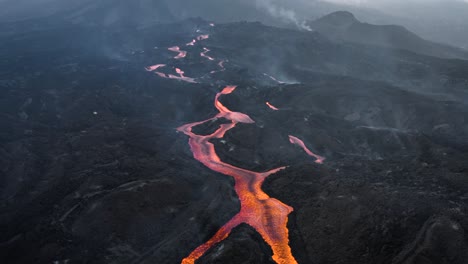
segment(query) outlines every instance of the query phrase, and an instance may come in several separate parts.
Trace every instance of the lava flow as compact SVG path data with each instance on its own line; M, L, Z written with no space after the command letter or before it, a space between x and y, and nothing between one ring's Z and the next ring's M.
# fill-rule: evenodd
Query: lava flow
M175 68L176 73L180 76L176 76L172 74L168 74L167 77L171 79L175 79L180 80L191 83L196 83L195 79L190 77L186 77L184 74L185 72L178 68Z
M288 216L294 209L274 198L269 197L261 188L265 178L286 168L282 167L265 172L256 172L240 168L223 162L217 154L214 145L209 140L223 138L226 132L234 128L239 123L251 124L255 122L249 116L243 113L231 111L219 101L220 96L231 94L237 86L227 86L215 96L214 105L219 112L213 117L203 121L187 124L176 129L189 137L189 142L194 158L213 171L224 174L233 178L235 182L235 190L240 202L240 211L229 221L223 226L206 242L198 247L187 257L182 260L182 264L193 264L211 248L218 243L226 239L233 229L243 223L247 224L254 228L270 246L273 252L273 260L279 264L297 264L289 246L288 230L287 226ZM197 135L191 131L194 127L221 118L228 119L230 123L221 124L217 130L209 135ZM174 68L177 75L159 72L158 69L167 66L164 64L157 64L146 68L147 71L153 72L163 78L176 79L192 83L196 83L194 78L186 77L181 69ZM322 163L324 158L315 154L309 150L301 140L289 135L290 142L300 146L310 155L316 158L316 163ZM210 35L200 35L185 45L193 46L199 41L208 39ZM185 57L187 53L181 50L177 45L168 50L180 53L174 58L179 59ZM217 64L221 71L225 71L224 60L220 60ZM201 55L211 60L216 60L205 54L211 50L205 48ZM267 106L274 110L280 110L267 102ZM279 83L284 83L271 76L264 74Z
M179 75L180 76L178 76L171 74L167 74L157 71L158 69L167 66L164 64L158 64L150 66L149 66L145 68L147 71L153 72L159 76L163 78L174 79L183 81L191 83L197 83L194 78L188 77L184 75L186 73L185 72L178 68L175 68L176 73Z
M179 49L181 48L177 46L172 47L168 48L169 51L178 52L178 55L174 57L174 59L178 59L185 58L187 54L187 52Z
M204 51L200 53L200 56L203 57L207 58L207 59L212 61L215 60L215 59L205 54L211 51L205 47L203 49Z
M319 164L323 164L325 158L314 153L308 149L305 145L303 141L296 137L290 135L289 138L289 139L291 143L299 146L304 149L305 152L310 156L314 157L316 160L315 162Z
M254 228L270 246L273 252L273 260L279 264L292 264L297 263L291 252L289 245L288 231L287 227L288 215L294 210L289 206L284 204L279 200L269 197L261 188L265 178L285 168L285 167L278 168L267 172L255 172L240 168L223 162L217 154L213 144L209 140L223 138L226 132L233 128L239 123L255 123L248 115L238 112L233 112L223 105L219 100L220 96L232 93L236 88L236 86L227 86L221 92L216 95L214 104L220 113L213 117L204 121L187 124L178 128L177 130L186 134L189 138L189 142L194 158L210 169L217 172L233 177L235 181L235 190L239 198L241 206L240 212L236 214L233 218L218 230L215 235L206 242L195 249L189 256L182 260L182 264L192 264L204 254L207 250L228 237L233 228L243 223L247 224ZM218 129L210 135L197 135L191 131L194 127L210 121L216 120L218 118L224 118L231 121L231 123L221 124Z
M204 40L209 38L209 35L207 34L202 34L204 35L199 35L197 38L198 41Z
M154 65L146 67L146 70L149 71L155 71L160 68L163 67L167 66L164 64L157 64L155 65Z
M271 104L272 103L266 102L266 105L271 109L275 111L278 111L279 109Z
M194 46L196 42L196 41L194 38L192 41L186 44L186 46Z

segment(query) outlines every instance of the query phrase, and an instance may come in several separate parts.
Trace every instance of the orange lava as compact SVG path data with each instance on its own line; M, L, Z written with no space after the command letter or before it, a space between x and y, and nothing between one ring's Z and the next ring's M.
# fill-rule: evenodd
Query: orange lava
M186 44L186 46L194 46L196 42L196 41L194 38L192 41Z
M325 158L314 153L308 149L305 145L303 141L296 137L290 135L289 138L290 142L303 148L306 153L310 156L314 157L316 160L315 162L319 164L323 164Z
M261 188L265 178L285 168L283 167L264 172L255 172L240 168L223 162L218 156L213 145L209 140L223 138L226 132L234 127L239 123L245 123L250 124L255 122L248 115L238 112L233 112L223 105L219 100L220 96L232 93L236 88L236 86L227 86L221 92L216 95L214 103L219 112L216 116L207 120L188 124L181 126L177 130L189 136L189 142L194 158L210 169L217 172L233 177L235 181L235 190L239 198L241 206L240 212L217 231L215 235L206 242L195 249L189 256L182 260L182 264L192 264L209 250L213 246L228 237L233 228L243 223L250 225L255 229L270 246L273 252L273 260L279 264L293 264L297 262L290 251L287 226L288 216L294 209L276 199L269 197ZM230 120L232 123L221 124L215 132L206 136L194 134L192 131L193 127L216 119L223 118Z
M178 52L178 55L174 57L174 59L178 59L185 58L187 54L187 52L179 49L181 48L177 46L172 47L168 48L169 51Z
M204 40L209 38L209 35L207 34L202 34L204 35L199 35L197 38L198 41Z
M160 68L163 67L167 66L164 64L157 64L155 65L154 65L146 67L146 70L149 71L155 71Z
M266 102L266 104L269 108L273 110L278 111L279 109L268 102Z
M178 68L175 68L176 73L180 76L177 76L172 74L168 74L168 78L173 79L181 80L187 82L192 83L196 83L195 79L190 77L186 77L184 74L185 72Z
M215 59L205 54L208 53L210 50L204 47L203 50L204 48L204 52L201 52L200 55L202 57L208 58L207 59L212 61L215 60Z
M186 73L185 72L178 68L175 68L175 70L178 75L179 76L172 74L167 74L157 71L158 69L167 66L164 64L157 64L155 65L149 66L145 68L148 71L153 72L159 76L163 78L166 78L179 80L191 83L197 83L194 78L188 77L184 75Z

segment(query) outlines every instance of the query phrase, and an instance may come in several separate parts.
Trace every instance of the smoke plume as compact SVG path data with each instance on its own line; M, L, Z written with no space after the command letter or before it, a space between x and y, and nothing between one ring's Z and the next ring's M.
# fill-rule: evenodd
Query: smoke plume
M296 14L293 10L285 8L272 0L256 0L256 6L257 8L265 11L272 16L279 19L283 20L283 21L295 24L298 28L309 31L313 30L308 26L304 20L299 20Z

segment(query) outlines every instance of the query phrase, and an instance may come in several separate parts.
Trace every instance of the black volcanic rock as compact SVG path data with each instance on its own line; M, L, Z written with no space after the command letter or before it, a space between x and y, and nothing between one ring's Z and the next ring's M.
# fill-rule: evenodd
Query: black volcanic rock
M468 63L461 60L449 60L389 49L328 41L321 34L268 27L259 23L233 23L210 26L208 22L198 19L141 28L115 26L116 31L92 25L65 25L52 29L21 32L0 39L0 233L0 258L3 263L178 263L194 249L207 240L239 210L239 201L233 189L234 181L229 177L212 171L194 159L186 136L175 131L180 125L207 119L219 113L213 104L214 95L227 85L239 85L232 94L221 96L220 100L228 109L248 114L255 124L239 124L222 138L211 141L221 159L235 166L260 172L283 165L289 168L267 178L262 187L267 194L293 207L288 223L291 250L299 263L445 263L466 264L468 197L468 135L466 95ZM252 228L242 225L235 229L227 239L212 248L200 259L199 263L270 263L271 249ZM162 78L144 68L159 63L165 63L164 73L174 73L176 66L198 80L196 84ZM288 134L301 138L310 149L326 158L324 165L319 165L301 149L288 141ZM194 129L195 133L209 134L227 120L219 119ZM188 52L186 59L174 60L167 48L178 44ZM200 56L204 46L210 49L209 55L226 61L223 72L216 63ZM193 47L183 46L199 34L210 34L210 38ZM266 105L267 100L280 109L275 111Z
M311 28L332 39L368 45L373 45L406 50L422 54L444 58L468 59L468 52L461 49L442 44L432 42L424 39L403 27L396 25L374 25L361 22L355 18L352 13L344 11L338 11L325 16L309 23Z
M275 264L271 257L272 253L269 247L255 230L246 224L243 224L233 230L230 236L224 241L220 243L206 253L197 263L200 264L221 264L226 263L259 264Z
M316 20L315 23L319 24L323 24L323 26L327 26L334 27L337 29L341 29L340 28L344 30L354 24L359 22L356 18L351 12L345 11L338 11L333 13L332 13L322 17ZM334 28L329 28L332 29Z
M25 0L13 1L8 0L0 4L4 11L0 13L4 21L19 21L43 19L57 19L55 22L63 21L84 24L113 25L117 24L122 25L127 25L132 24L137 25L146 24L151 22L174 21L171 10L165 1L141 0L133 1L111 0L97 0L93 1L89 0L68 1L68 0L63 1L49 0L33 2L23 1Z
M357 44L336 42L329 40L317 32L303 32L266 26L260 23L250 23L242 22L220 25L214 29L215 33L210 42L214 47L220 47L232 49L238 54L232 62L238 65L255 71L259 74L267 73L289 83L304 82L327 78L324 76L344 76L367 80L381 81L423 93L436 93L441 92L442 97L449 95L461 98L466 98L466 88L468 84L468 78L464 72L468 70L468 60L449 60L422 55L403 50L396 50L392 48Z

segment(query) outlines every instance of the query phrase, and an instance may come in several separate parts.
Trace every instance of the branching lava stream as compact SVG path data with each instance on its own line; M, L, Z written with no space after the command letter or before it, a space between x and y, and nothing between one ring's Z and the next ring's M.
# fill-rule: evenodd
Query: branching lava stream
M305 145L303 141L296 137L290 135L289 137L290 143L297 145L304 149L305 152L310 156L314 157L316 160L315 162L318 164L323 164L325 158L314 153L308 149Z
M288 218L288 214L294 209L278 200L270 197L262 191L261 186L266 177L279 171L286 167L277 168L267 172L260 173L247 170L230 165L221 161L216 152L213 144L209 140L216 138L223 138L226 132L234 127L239 123L255 123L250 117L242 113L229 111L219 100L219 96L230 94L235 90L236 86L228 86L216 95L214 105L218 109L219 113L214 117L204 121L189 124L179 127L178 131L182 132L189 136L189 143L192 151L195 158L209 168L214 171L233 177L235 181L235 190L239 198L241 206L240 212L235 215L232 219L218 230L214 236L205 243L198 247L187 257L182 262L182 264L192 264L204 254L209 249L213 246L226 238L235 227L243 223L247 224L254 228L270 246L273 252L273 260L279 264L290 264L297 263L291 252L289 244L287 224ZM220 125L219 129L210 135L203 136L194 134L191 128L204 123L218 118L230 119L231 123Z
M220 96L231 94L237 86L226 86L222 91L216 94L214 104L219 113L208 120L186 124L176 129L189 137L189 142L194 158L213 171L232 177L235 181L235 190L239 198L241 207L239 212L223 226L206 242L198 247L188 256L182 260L182 264L193 264L211 248L218 243L226 239L233 229L243 223L247 224L254 228L270 246L273 252L273 260L279 264L293 264L297 263L292 254L289 242L287 224L289 215L294 209L274 198L269 197L261 188L265 178L286 168L282 167L265 172L256 172L240 168L223 162L217 154L213 144L210 140L223 138L226 132L236 127L238 123L250 124L255 123L249 116L243 113L231 111L219 101ZM152 72L162 78L173 79L193 83L197 83L195 79L184 75L184 71L175 67L171 67L177 75L164 73L158 70L168 66L165 64L158 64L146 67L147 71ZM192 132L194 127L219 118L228 119L230 123L221 124L217 130L209 135L199 135ZM316 158L316 163L322 163L324 158L311 152L300 139L289 135L290 142L303 148L307 154ZM188 52L181 50L177 45L167 49L179 53L174 59L184 59ZM198 42L209 38L209 34L201 34L185 46L195 46ZM204 46L200 56L214 62L215 58L206 55L210 50ZM228 60L221 60L216 64L221 70L209 72L214 73L226 70L224 64ZM280 110L268 102L265 103L273 110ZM264 74L279 83L284 83L268 75ZM213 27L214 23L209 25Z

